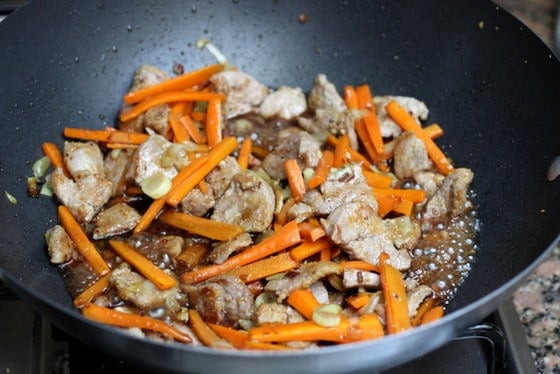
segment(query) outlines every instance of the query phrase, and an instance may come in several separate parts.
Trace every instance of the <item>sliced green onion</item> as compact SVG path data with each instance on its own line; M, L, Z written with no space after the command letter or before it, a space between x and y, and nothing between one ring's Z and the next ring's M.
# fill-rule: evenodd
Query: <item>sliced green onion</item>
M10 193L6 191L4 191L5 193L5 195L10 203L15 205L18 202L15 196L14 196Z
M32 166L33 175L36 177L43 177L51 165L50 159L45 156L40 158L37 161L36 160Z
M341 316L342 310L341 306L337 304L325 304L321 305L314 310L312 316L312 320L319 325L325 327L335 327L339 325L341 320Z
M148 177L142 182L141 187L142 190L145 194L153 199L157 199L164 196L171 188L171 180L165 174L161 172L157 172Z

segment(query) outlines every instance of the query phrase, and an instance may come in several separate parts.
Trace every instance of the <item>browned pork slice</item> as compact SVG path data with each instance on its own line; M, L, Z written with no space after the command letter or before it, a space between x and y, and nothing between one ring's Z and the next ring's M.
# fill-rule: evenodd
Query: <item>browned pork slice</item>
M396 96L374 96L374 102L381 130L381 132L383 137L395 137L401 134L402 130L388 115L385 106L392 100L394 100L402 106L415 118L419 121L427 120L429 111L425 103L412 97Z
M133 151L128 149L122 149L114 152L110 152L105 156L104 163L104 167L106 178L113 183L113 187L112 194L114 196L118 193L119 183L127 174L129 162L130 162Z
M269 227L272 221L275 207L275 196L272 187L262 178L254 172L248 170L237 174L233 178L229 186L221 197L217 201L211 219L218 221L239 225L243 227L246 232L263 232Z
M143 125L144 129L148 128L153 130L157 133L167 138L170 130L169 123L169 114L171 110L170 106L166 104L162 104L149 109L144 113L143 120Z
M181 202L181 211L198 216L203 216L216 204L216 199L223 195L226 190L229 186L234 176L240 172L239 165L235 158L228 156L223 160L206 176L205 181L207 182L208 190L205 194L196 188L189 193Z
M164 156L167 149L171 147L173 143L169 141L161 135L153 134L143 143L137 148L133 155L129 171L130 175L138 185L141 185L144 180L155 173L161 172L171 179L177 174L177 170L173 164L169 165Z
M254 313L254 319L256 325L263 325L273 323L288 323L288 308L286 305L278 303L270 303L262 302L256 309Z
M293 291L300 288L307 288L319 280L333 274L340 274L340 266L334 262L324 261L322 262L316 262L304 263L298 268L295 276L287 276L269 281L265 287L265 291L274 292L277 296L277 301L282 302Z
M248 74L235 70L226 70L211 76L210 81L215 87L216 91L226 95L226 101L224 105L224 113L227 118L231 118L248 113L255 109L264 99L268 93L268 87L262 84Z
M338 92L334 84L328 80L325 74L319 74L316 78L313 86L309 94L308 100L310 109L314 110L321 109L332 109L340 112L346 109L347 107L344 101Z
M419 307L425 298L434 294L433 290L429 287L425 285L419 285L408 291L407 293L408 313L411 318L415 316Z
M218 278L196 285L182 284L181 287L188 297L190 307L196 309L204 320L208 322L230 326L237 326L239 320L245 319L250 320L253 314L253 296L249 288L237 277L226 276L222 276Z
M251 245L253 241L249 233L243 233L230 240L223 242L217 242L213 244L213 248L208 256L208 260L213 262L219 264L223 263L231 254L238 251Z
M416 172L427 170L431 168L433 164L429 158L424 143L411 132L406 131L396 138L393 150L394 154L394 171L396 176L400 179L412 178Z
M427 199L431 198L434 195L442 181L444 180L445 176L439 173L432 171L421 171L414 173L413 177L415 181L420 187L422 189L426 192Z
M414 248L420 239L421 235L421 229L420 224L416 221L411 220L410 216L400 216L395 218L388 218L383 220L383 224L386 232L389 238L398 249L405 249L410 250Z
M74 243L61 225L56 225L47 231L45 235L50 262L54 264L62 264L79 257L78 253L75 250Z
M178 311L186 302L185 296L177 286L167 290L160 290L151 282L138 273L134 272L127 263L122 263L112 271L110 278L110 283L116 290L118 296L122 299L144 309L151 309L164 308L173 313Z
M281 86L278 90L272 92L265 97L258 110L259 114L266 118L269 118L277 116L284 119L292 119L303 113L307 110L307 104L305 96L300 87L294 88L285 86Z
M74 179L78 180L88 176L94 175L101 178L105 178L103 155L98 145L93 142L81 142L65 141L64 146L64 161L68 170Z
M128 241L129 244L155 264L161 267L170 268L174 265L173 259L177 256L182 253L185 240L182 236L172 235L155 235L143 233L131 237Z
M354 269L345 269L343 273L343 286L347 289L360 287L369 288L378 288L380 285L380 277L377 273Z
M434 195L428 201L425 206L423 214L423 220L430 222L438 222L449 216L455 216L459 215L472 206L467 197L468 191L474 175L470 169L464 168L458 168L447 175Z
M101 210L95 218L95 227L93 233L93 239L98 240L125 233L133 229L140 219L140 214L132 207L125 203L118 203L106 209Z
M263 160L262 167L271 177L278 179L284 179L286 176L283 165L284 161L291 159L296 159L302 171L307 168L316 168L321 156L320 143L308 133L303 131L299 131L278 139L278 144L270 154Z

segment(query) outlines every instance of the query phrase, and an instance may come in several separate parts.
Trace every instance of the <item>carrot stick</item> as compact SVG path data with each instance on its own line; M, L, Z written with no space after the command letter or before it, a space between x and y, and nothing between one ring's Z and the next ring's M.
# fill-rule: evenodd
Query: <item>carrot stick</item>
M372 162L380 161L380 157L377 153L374 146L371 141L365 122L361 118L355 122L355 129L356 133L364 148L368 156Z
M210 249L209 246L202 243L195 243L184 249L182 253L176 257L176 260L180 262L185 268L189 270L199 263L209 252Z
M211 148L215 146L222 140L222 113L221 100L216 98L209 100L208 105L207 111L206 126L206 135L208 144Z
M208 325L202 318L198 312L194 309L189 309L188 311L189 319L188 323L195 334L200 340L204 344L209 347L222 348L233 348L233 346L223 339L211 329Z
M406 291L401 272L395 268L388 262L389 257L384 251L379 257L380 276L383 294L385 302L386 320L387 333L392 334L404 331L411 328L411 322L408 313L408 304Z
M290 293L287 299L287 303L295 309L301 314L309 320L312 320L313 313L316 308L320 306L320 304L315 297L311 291L307 288L302 288L294 290Z
M220 143L213 147L208 154L205 161L202 163L183 180L178 183L177 187L171 190L166 200L168 204L174 207L178 206L184 197L201 181L225 158L237 148L238 143L235 137L228 137L223 139Z
M369 294L363 292L358 294L350 296L346 298L346 302L351 306L356 309L359 309L363 307L368 303L370 298Z
M453 171L453 167L445 155L430 137L425 133L420 125L402 106L392 99L386 106L387 113L403 130L412 132L420 139L424 142L428 155L442 174L446 175Z
M213 92L191 91L168 91L149 97L141 101L131 108L124 111L118 116L122 122L126 122L135 118L149 109L159 105L183 101L201 101L218 100L223 101L226 97L222 94Z
M243 330L239 330L224 326L211 323L207 323L210 329L217 335L228 342L234 347L240 349L245 348L246 343L248 340L248 332Z
M309 180L307 184L307 188L312 189L317 187L323 183L327 179L334 162L334 153L328 150L322 151L322 155L312 177Z
M53 168L55 169L60 167L67 178L72 178L67 168L65 163L61 152L56 144L48 142L42 143L42 150L45 156L47 156L49 159Z
M291 258L295 261L302 261L302 260L320 252L322 250L326 248L330 248L332 245L331 241L326 237L325 237L312 242L304 242L298 246L290 250L290 254Z
M275 224L282 226L288 221L288 215L290 210L295 204L296 203L294 198L290 196L284 203L279 213L276 215Z
M241 170L245 170L248 168L250 155L251 154L252 142L251 138L247 137L246 137L242 143L238 156L238 163L241 169Z
M236 268L227 272L226 274L239 277L244 283L249 283L259 279L265 278L272 275L288 271L294 269L299 266L299 263L295 261L291 258L289 253L286 252L259 260Z
M380 156L384 154L384 146L379 123L375 112L372 111L368 112L362 117L369 135L372 144L376 152Z
M174 136L175 142L182 143L191 139L186 128L182 122L180 121L184 111L186 103L184 102L179 102L172 105L169 115L169 124L173 132Z
M397 208L403 199L394 194L374 194L378 205L378 216L383 218L389 213Z
M164 81L160 83L146 87L136 91L127 93L123 97L123 101L128 104L134 104L150 96L153 96L168 91L181 90L204 83L213 75L223 70L225 65L221 64L214 64L184 74Z
M244 228L238 225L221 222L205 218L199 217L189 214L177 211L166 211L159 216L158 220L177 228L187 231L193 234L200 235L214 240L225 241L232 239L244 232Z
M436 306L429 310L425 313L422 319L421 324L422 325L433 322L442 318L444 314L444 311L443 306L439 305L441 306Z
M284 169L287 177L291 192L292 197L293 197L296 203L302 200L305 194L306 190L305 184L301 170L296 160L294 159L287 159L283 164Z
M182 274L182 280L186 283L198 283L233 269L256 261L295 245L301 241L297 224L295 221L290 221L283 226L279 231L275 232L270 236L258 243L229 258L221 264L210 265Z
M344 134L344 135L340 137L335 147L334 154L333 162L332 166L338 168L344 164L346 160L346 153L350 147L349 142L349 138L348 134Z
M325 236L326 234L325 230L317 223L313 223L309 221L305 221L298 224L300 233L303 239L309 241L313 242Z
M349 147L348 151L350 154L350 158L353 162L357 162L362 163L363 168L366 169L371 170L371 164L366 157L351 147ZM327 143L331 145L336 147L337 142L338 144L338 140L335 136L331 135L328 135L327 138Z
M63 132L65 137L70 138L84 140L115 143L139 145L146 141L149 137L149 135L144 133L131 132L127 132L116 130L95 130L80 128L75 128L65 127Z
M431 139L435 139L438 138L443 135L443 129L437 123L433 123L423 128L423 130Z
M206 142L206 138L205 137L200 131L189 115L184 115L186 116L181 117L179 121L185 128L187 132L194 142L198 144L202 144Z
M347 261L342 261L338 264L341 270L347 269L351 269L367 271L379 272L380 270L379 266L365 261L357 260L345 260Z
M138 252L132 247L122 241L113 240L109 240L109 243L116 253L124 260L155 285L161 290L169 289L176 285L177 281L171 276L158 267L150 260Z
M366 84L355 87L355 91L359 109L365 109L371 111L375 109L373 102L371 91L369 85Z
M418 326L421 324L423 316L425 315L428 310L432 309L435 305L435 301L436 301L434 297L427 297L420 305L411 321L412 326Z
M85 317L91 320L102 323L114 326L127 328L134 327L157 332L168 336L178 341L185 343L191 343L192 339L185 333L167 324L161 320L131 313L120 312L116 310L100 306L90 303L83 308L82 312Z
M83 291L73 300L74 306L78 308L82 308L92 301L94 298L104 292L109 286L110 277L111 273L107 273L101 277L93 284Z
M344 100L349 110L350 109L358 109L359 105L358 103L358 99L356 95L356 92L354 87L349 85L345 85L343 89L343 94Z
M383 175L369 170L363 170L363 174L369 186L376 188L383 188L387 189L391 186L393 182L393 178L387 175Z
M61 224L75 245L76 249L92 267L97 275L102 276L111 270L101 255L90 240L89 240L79 224L75 219L69 209L63 205L58 205L58 214Z
M270 151L263 147L253 144L252 149L252 154L261 160L267 157L270 152Z

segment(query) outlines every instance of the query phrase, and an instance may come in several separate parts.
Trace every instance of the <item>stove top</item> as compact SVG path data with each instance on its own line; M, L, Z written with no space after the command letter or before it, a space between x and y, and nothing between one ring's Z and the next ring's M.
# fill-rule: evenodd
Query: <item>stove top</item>
M37 374L113 373L126 374L131 373L150 374L155 372L138 367L131 363L95 350L75 340L43 319L14 294L0 284L0 373ZM480 323L465 330L461 335L438 350L396 368L384 372L384 374L423 373L503 373L528 374L537 372L523 330L512 302L509 301L488 318Z

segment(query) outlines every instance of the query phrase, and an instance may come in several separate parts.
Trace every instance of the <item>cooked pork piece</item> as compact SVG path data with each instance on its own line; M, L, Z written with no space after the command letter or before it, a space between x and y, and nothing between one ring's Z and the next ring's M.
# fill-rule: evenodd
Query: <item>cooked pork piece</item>
M265 287L265 291L275 292L277 296L277 301L280 302L284 300L293 291L300 288L307 288L319 280L332 274L340 274L340 268L337 263L325 261L323 262L312 262L302 264L297 271L297 275L290 277L286 276L282 278L269 281Z
M208 211L214 207L217 198L221 197L229 186L234 176L240 172L239 164L235 158L228 156L218 164L218 166L207 175L205 179L208 186L208 193L203 193L197 188L191 191L181 202L181 211L198 216L204 216Z
M218 242L214 244L212 250L208 256L208 260L213 262L217 264L221 264L233 253L238 251L251 245L253 241L251 237L248 233L243 233L232 239L225 242Z
M413 177L415 181L426 193L426 197L429 199L434 195L442 181L444 180L445 176L439 173L431 171L421 171L414 173Z
M79 142L65 141L64 146L64 161L69 172L75 180L79 180L88 176L97 176L101 178L105 178L103 155L97 143L91 142Z
M343 284L346 289L361 287L368 288L378 288L380 285L380 279L379 274L372 272L354 269L345 269L343 273Z
M321 156L320 143L308 133L303 131L299 131L278 139L278 144L270 154L263 160L262 167L271 177L283 180L286 176L283 165L284 161L291 159L296 159L302 171L307 168L316 168Z
M281 86L279 89L267 95L261 104L258 111L260 115L266 118L277 116L284 119L292 119L303 113L307 110L307 104L305 96L299 87L297 88L293 88L285 86Z
M227 118L232 118L242 114L248 113L260 104L268 94L268 87L260 83L254 78L243 72L234 70L227 70L216 74L211 77L210 81L215 87L217 92L223 93L227 95L226 101L224 105L224 113Z
M229 186L222 196L217 201L211 219L218 221L239 225L243 227L246 232L263 232L269 227L272 221L275 205L275 196L272 187L254 172L247 170L234 176Z
M406 131L396 138L393 150L394 154L394 174L400 179L405 179L413 177L418 172L430 169L433 165L428 156L424 143L411 132Z
M438 222L449 215L456 216L461 214L466 210L471 207L470 203L467 198L468 190L473 178L473 173L470 169L462 168L458 168L447 175L434 195L428 201L425 206L423 214L423 220L430 222Z
M125 203L119 203L99 212L95 219L95 227L93 233L93 239L104 239L116 235L120 235L133 229L141 218L140 214L132 207Z
M168 268L172 268L174 263L173 259L177 256L182 253L185 240L183 237L175 235L164 235L138 234L131 237L128 241L129 244L155 264L161 267Z
M56 225L47 231L45 235L50 262L54 264L62 264L79 257L78 253L75 250L74 243L61 225Z
M425 298L433 294L433 290L429 287L425 285L420 285L407 292L408 312L411 318L415 316L419 307Z
M413 249L420 239L421 233L421 228L418 222L411 220L409 216L400 216L395 218L388 218L383 220L386 232L396 248L409 250Z
M143 120L143 125L144 129L148 128L153 129L157 133L167 138L169 135L170 130L169 123L169 114L171 110L169 105L163 104L164 105L159 105L149 109L144 113Z
M138 273L134 272L127 263L122 263L112 271L110 278L110 284L115 287L117 293L120 298L142 308L151 310L164 307L169 311L173 313L179 310L186 302L184 293L183 295L177 285L169 290L160 290L151 282Z
M106 178L113 183L112 196L122 191L116 191L122 178L126 176L133 151L126 149L122 149L117 152L109 152L106 156L104 160L104 167Z
M388 115L385 106L393 99L406 109L415 118L419 121L427 119L429 111L425 103L412 97L396 96L375 96L374 99L377 115L383 137L395 137L401 134L402 130Z
M132 160L130 170L132 177L139 186L146 178L158 172L163 172L169 179L173 178L177 174L177 170L173 165L169 165L161 162L166 150L173 144L161 135L152 134L145 142L138 146L132 157Z
M188 297L190 306L196 309L206 322L215 323L230 326L237 326L239 320L244 319L248 320L252 318L253 310L253 296L250 290L239 278L228 276L223 276L197 285L182 284L181 287Z
M286 305L277 303L261 303L256 309L254 314L254 318L256 325L263 325L273 323L288 323L288 308Z
M330 82L324 74L319 74L316 78L313 86L308 96L309 106L311 110L326 109L331 109L340 112L346 109L347 107L344 101L338 92L334 84Z
M97 213L109 200L112 194L113 187L113 183L97 175L90 175L75 181L65 176L61 168L57 168L52 172L51 185L54 192L59 200L68 207L74 217L77 221L82 223L89 222Z

